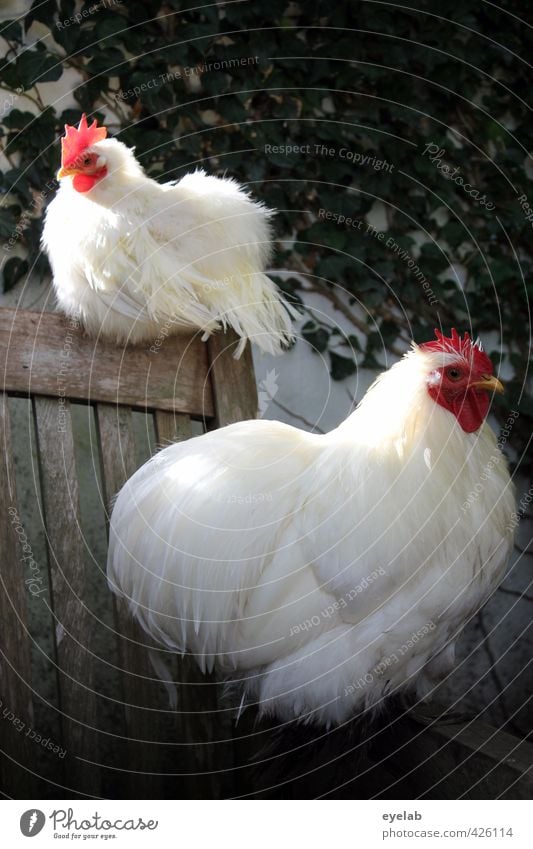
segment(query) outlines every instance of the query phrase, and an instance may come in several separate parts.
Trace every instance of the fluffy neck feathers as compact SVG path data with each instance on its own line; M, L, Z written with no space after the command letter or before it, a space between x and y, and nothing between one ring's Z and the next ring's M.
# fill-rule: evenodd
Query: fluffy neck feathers
M405 458L416 446L422 445L439 453L445 444L451 443L463 446L470 445L484 429L484 425L471 435L464 432L454 414L436 403L429 394L427 381L432 369L439 368L446 364L446 357L453 359L453 355L423 351L416 346L398 362L378 377L367 392L358 407L334 433L345 438L357 434L357 441L380 453L392 452Z

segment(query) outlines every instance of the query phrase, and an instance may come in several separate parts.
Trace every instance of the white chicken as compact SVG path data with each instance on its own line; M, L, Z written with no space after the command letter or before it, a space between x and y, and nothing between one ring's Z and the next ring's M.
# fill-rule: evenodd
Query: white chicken
M416 346L377 379L355 411L336 429L325 435L311 434L272 420L244 421L166 448L135 473L118 495L112 514L107 576L112 590L124 598L144 630L163 646L193 654L204 671L216 667L226 679L239 681L246 697L264 713L328 725L340 723L360 711L378 707L388 694L410 690L422 698L453 668L455 642L465 624L499 585L512 546L514 498L506 463L486 419L492 392L504 390L480 344L453 331L450 339L437 332L437 340Z
M159 334L200 328L206 337L220 328L232 327L242 339L236 354L240 354L249 338L268 353L279 353L292 339L291 318L297 315L263 271L272 249L269 222L272 212L252 199L234 179L220 179L197 170L176 182L161 184L147 177L131 150L115 138L106 139L107 130L95 121L89 126L84 114L77 128L65 126L58 193L47 209L42 242L51 262L54 288L59 307L67 314L79 317L88 332L108 338L117 343L151 343Z

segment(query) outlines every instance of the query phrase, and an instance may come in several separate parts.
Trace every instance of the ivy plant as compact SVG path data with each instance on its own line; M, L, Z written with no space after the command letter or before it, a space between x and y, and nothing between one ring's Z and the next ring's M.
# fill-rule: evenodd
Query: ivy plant
M421 342L433 336L433 327L466 329L492 340L488 353L506 370L508 393L495 407L504 423L511 409L519 412L511 440L519 458L530 442L533 404L526 394L529 360L533 219L533 119L527 101L531 86L532 29L522 24L523 2L508 0L504 7L472 0L400 4L320 0L301 3L271 0L267 7L251 2L213 3L194 7L176 0L150 0L129 4L115 0L78 4L71 0L35 0L26 15L0 24L8 49L0 67L2 151L8 165L1 177L0 232L5 245L26 245L28 259L5 252L2 283L6 291L29 273L46 274L46 261L39 252L40 217L52 191L59 158L58 139L65 123L77 123L82 111L105 121L110 131L132 147L149 175L158 180L176 179L198 166L219 174L234 174L270 207L276 208L276 266L296 272L281 285L307 314L302 335L315 350L329 357L332 379L341 380L360 366L383 366L387 352L402 353L411 337ZM76 109L65 108L60 98L52 103L46 84L77 71ZM331 301L330 319L314 315L306 304L306 293L315 290ZM339 332L335 319L342 315L354 332Z

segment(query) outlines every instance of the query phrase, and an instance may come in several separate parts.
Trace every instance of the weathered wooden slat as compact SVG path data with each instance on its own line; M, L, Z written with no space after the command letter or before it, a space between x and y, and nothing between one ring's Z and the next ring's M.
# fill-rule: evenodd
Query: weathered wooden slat
M210 367L210 378L215 408L215 422L208 426L221 427L236 422L257 417L258 400L251 349L248 343L240 359L236 360L233 355L240 340L235 331L228 331L224 334L216 334L209 339L208 344Z
M104 508L109 519L112 500L124 484L136 470L135 448L131 409L107 404L99 404L95 407L100 444L105 503Z
M504 799L533 799L533 745L496 729L479 720L458 727L447 725L437 729L433 736L436 743L441 742L443 738L450 744L455 761L455 769L449 773L446 779L449 785L453 784L456 789L467 794L466 798L489 799L500 797ZM445 774L442 762L440 766L441 775ZM439 784L434 786L438 794Z
M33 725L33 708L31 696L31 670L30 643L27 628L27 617L24 557L32 556L23 548L28 545L18 511L14 470L12 460L10 427L7 395L2 392L0 396L0 492L4 499L0 511L0 550L2 554L2 566L0 573L0 773L2 792L15 799L29 798L33 795L35 782L30 770L36 764L31 749L32 744L26 735Z
M155 423L158 447L162 448L171 443L185 440L191 437L192 433L191 420L189 416L165 412L160 410L155 410Z
M161 749L158 745L145 741L160 741L163 737L162 723L158 708L165 708L161 698L161 688L148 655L149 638L135 622L126 606L115 601L114 607L124 706L125 724L128 740L124 762L112 766L122 768L126 775L126 787L131 798L164 797L163 781L156 773L161 771ZM131 409L103 404L98 404L96 410L102 465L102 474L106 512L109 520L113 498L136 469L134 436Z
M433 747L434 761L438 766L438 772L433 783L434 798L440 798L441 792L454 793L456 798L465 794L465 798L485 799L490 798L531 799L533 795L533 745L492 727L477 719L460 725L436 725L428 731L429 745Z
M389 789L395 798L455 799L459 798L494 799L498 797L513 799L531 799L533 795L533 745L492 727L477 719L461 723L441 722L438 717L446 717L443 708L436 705L428 705L424 711L427 721L436 718L426 727L408 716L395 723L392 740L385 736L382 749L388 752L384 764L396 777L396 783Z
M121 347L87 337L79 325L59 314L9 310L2 308L0 312L0 349L6 351L3 389L11 392L115 403L142 409L174 410L198 417L212 418L214 411L210 384L207 379L208 359L206 347L199 336L183 335L166 338L163 345L151 352L150 347Z
M85 603L86 577L85 551L81 535L78 480L75 465L74 446L69 403L36 396L33 402L39 455L44 514L51 577L52 597L63 743L67 753L64 761L67 783L71 791L84 795L100 795L100 777L98 768L88 766L85 761L97 761L96 708L96 695L93 690L94 659L91 654L92 615Z

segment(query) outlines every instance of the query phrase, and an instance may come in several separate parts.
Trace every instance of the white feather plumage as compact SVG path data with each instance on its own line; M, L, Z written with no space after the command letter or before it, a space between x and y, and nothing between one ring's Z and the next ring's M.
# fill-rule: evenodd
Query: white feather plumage
M232 327L242 337L241 352L248 338L269 353L277 353L292 339L291 320L296 314L263 271L271 251L270 210L255 201L231 178L220 179L197 170L176 182L161 185L146 176L131 150L116 139L103 139L89 149L104 156L109 173L87 193L76 192L70 178L62 179L57 195L47 209L42 242L51 262L58 306L69 315L79 315L89 333L106 337L118 343L154 342L162 330L201 329L206 336L221 328Z
M128 601L132 612L150 635L173 650L193 652L203 670L215 667L239 681L261 710L285 719L299 718L328 725L341 722L359 710L377 706L390 691L410 689L423 696L452 669L456 637L468 620L500 582L512 544L511 521L514 505L511 482L491 429L485 423L477 433L465 433L451 414L434 402L427 393L427 375L448 357L416 348L377 380L355 412L340 427L326 435L310 434L281 423L261 420L239 423L166 448L141 468L120 491L112 514L108 574L111 588ZM466 510L463 506L484 475L482 491Z

